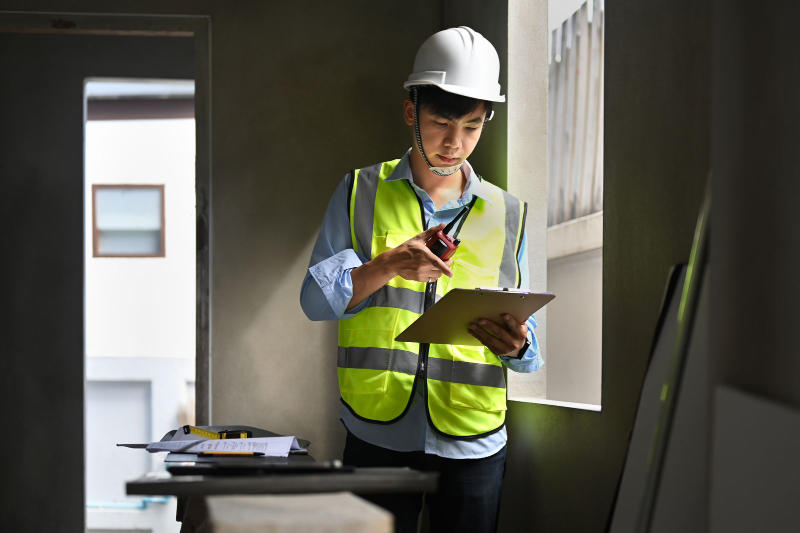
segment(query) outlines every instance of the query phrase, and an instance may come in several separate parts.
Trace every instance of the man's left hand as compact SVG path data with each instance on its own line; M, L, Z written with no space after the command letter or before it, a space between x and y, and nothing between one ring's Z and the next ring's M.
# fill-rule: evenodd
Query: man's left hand
M503 314L504 323L500 324L485 318L481 318L469 325L469 332L490 350L494 354L498 356L516 356L526 342L528 330L526 323L520 323L513 317L509 314Z

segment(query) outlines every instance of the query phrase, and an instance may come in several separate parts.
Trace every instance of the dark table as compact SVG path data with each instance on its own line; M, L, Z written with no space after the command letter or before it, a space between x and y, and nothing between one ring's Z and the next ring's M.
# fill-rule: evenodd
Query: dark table
M260 458L265 465L275 464L274 470L266 466L257 473L192 475L173 475L166 472L148 474L126 483L127 495L172 495L178 497L178 519L184 523L182 531L201 531L205 527L206 513L204 497L213 495L278 494L319 493L348 491L359 495L374 494L436 492L439 473L422 472L406 468L357 468L346 471L334 468L321 470L313 458L307 455L292 455L287 458ZM206 461L228 469L252 461L252 459L234 458L215 459ZM170 454L168 465L190 464L197 462L193 456Z

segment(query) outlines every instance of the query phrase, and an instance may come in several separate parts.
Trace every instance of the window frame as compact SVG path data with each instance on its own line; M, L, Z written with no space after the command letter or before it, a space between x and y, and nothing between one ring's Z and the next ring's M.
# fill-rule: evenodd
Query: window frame
M166 241L165 236L166 232L165 209L165 188L164 184L92 184L92 236L93 258L162 258L166 257ZM103 189L157 189L160 193L160 252L156 254L111 254L99 252L99 230L97 226L97 191Z

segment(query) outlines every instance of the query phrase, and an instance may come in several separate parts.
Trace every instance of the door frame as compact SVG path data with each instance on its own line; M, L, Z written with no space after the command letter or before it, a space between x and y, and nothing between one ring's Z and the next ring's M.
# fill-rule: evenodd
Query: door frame
M211 325L212 321L211 304L211 232L212 222L211 199L212 186L211 102L211 17L207 15L160 15L48 12L0 11L0 33L139 36L144 37L180 37L193 39L195 64L195 101L196 153L195 176L196 210L196 317L195 418L198 425L211 425Z

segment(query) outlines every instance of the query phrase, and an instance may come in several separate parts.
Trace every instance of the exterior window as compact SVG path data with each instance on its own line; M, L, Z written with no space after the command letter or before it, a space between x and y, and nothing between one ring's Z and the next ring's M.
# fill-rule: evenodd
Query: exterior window
M164 185L93 185L93 257L165 257Z
M602 325L603 187L603 72L605 17L604 0L549 0L532 4L525 14L530 20L509 19L509 93L516 97L509 100L509 191L529 201L528 221L529 257L532 289L554 293L557 298L536 314L539 326L536 331L545 364L531 373L508 372L508 399L596 411L602 409ZM550 48L543 31L530 32L543 19L548 20ZM515 0L515 5L528 6L524 0Z

